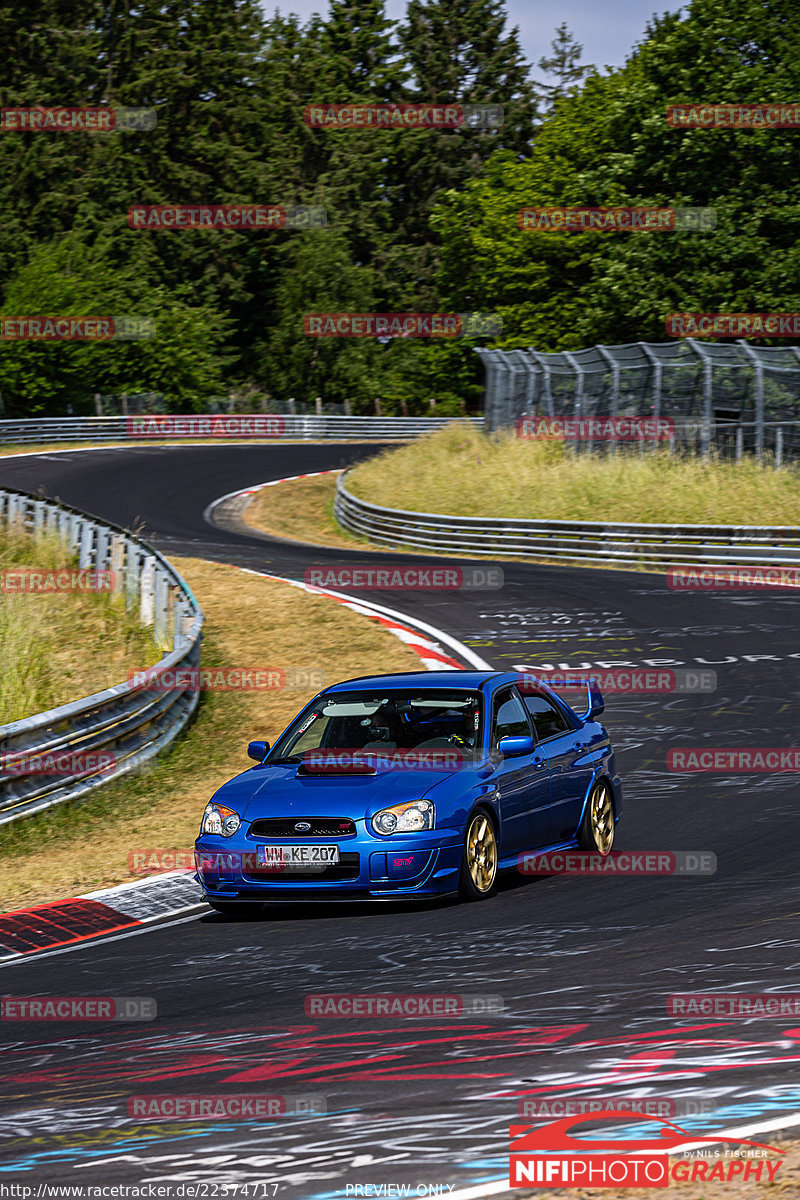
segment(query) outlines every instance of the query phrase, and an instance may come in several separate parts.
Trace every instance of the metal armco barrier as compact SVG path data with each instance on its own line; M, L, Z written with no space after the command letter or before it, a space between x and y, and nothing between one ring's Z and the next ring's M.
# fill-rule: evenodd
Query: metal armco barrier
M74 509L24 493L0 490L0 524L21 526L35 535L52 533L77 555L80 569L114 571L116 586L112 596L153 630L153 641L164 656L149 670L147 686L127 681L101 692L0 727L0 825L28 816L68 800L79 799L95 788L133 770L168 746L188 722L199 700L198 672L187 673L191 687L184 691L158 685L166 673L199 667L204 616L190 588L161 553L120 527L97 521ZM114 763L111 771L50 775L25 769L32 756L105 755Z
M347 474L338 477L334 511L341 526L374 542L396 548L413 547L448 554L487 555L553 560L562 562L644 566L758 564L800 564L800 527L782 527L631 524L581 521L474 518L392 509L359 499L346 489Z
M333 416L259 414L187 414L183 416L133 417L118 416L0 420L0 444L28 444L81 441L92 442L117 441L143 442L175 439L180 440L226 438L292 440L409 440L453 423L472 423L481 428L482 418ZM208 421L209 433L166 433L161 437L148 433L129 433L132 420L175 422L185 420L189 415L194 422ZM257 432L259 423L272 431L265 433Z

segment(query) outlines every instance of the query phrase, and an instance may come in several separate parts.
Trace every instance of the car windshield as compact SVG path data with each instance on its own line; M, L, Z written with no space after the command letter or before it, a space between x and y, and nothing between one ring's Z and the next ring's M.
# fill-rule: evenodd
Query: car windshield
M428 690L388 690L343 692L320 697L310 709L301 714L277 743L267 761L272 762L289 759L301 761L308 752L319 750L386 753L423 749L476 748L480 743L482 705L479 693L466 691Z

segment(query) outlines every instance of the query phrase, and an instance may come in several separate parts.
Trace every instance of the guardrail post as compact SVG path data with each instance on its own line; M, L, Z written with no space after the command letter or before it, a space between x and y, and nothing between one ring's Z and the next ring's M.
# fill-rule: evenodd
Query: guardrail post
M40 537L44 531L45 503L44 501L39 500L34 502L33 509L33 531L35 537Z
M104 569L108 566L109 544L109 532L107 528L98 524L95 528L95 560L94 562L95 570L99 571Z
M82 525L80 516L75 513L68 513L65 525L65 537L67 546L73 554L78 554L80 546L81 530Z
M160 567L156 565L154 580L154 639L157 645L162 646L167 641L168 625L168 580L166 575Z
M172 646L173 650L178 650L182 644L184 636L185 604L178 588L171 589L171 596L174 591L172 610Z
M779 469L782 465L783 459L783 429L779 426L776 430L774 465L775 469Z
M735 438L735 458L737 462L741 462L743 457L743 429L741 425L737 427Z
M154 623L154 612L155 560L154 556L146 555L140 573L140 623L151 627Z
M94 532L92 524L89 519L80 519L79 567L82 569L89 569L92 565L93 536Z
M181 607L180 590L176 584L168 584L167 595L167 624L166 637L173 649L179 648L180 640L179 634L181 629Z
M126 549L125 560L124 586L126 611L131 612L135 607L139 595L140 577L139 562L140 552L136 544L127 538L125 544Z
M123 572L125 555L125 537L121 534L116 534L111 537L110 560L110 566L113 576L112 600L117 606L124 601L124 585L125 581Z

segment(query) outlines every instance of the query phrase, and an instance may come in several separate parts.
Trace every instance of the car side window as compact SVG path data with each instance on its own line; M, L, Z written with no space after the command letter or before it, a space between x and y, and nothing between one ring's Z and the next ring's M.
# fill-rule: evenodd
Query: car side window
M526 736L530 737L531 731L524 706L518 696L510 692L502 695L495 703L495 709L492 734L492 747L496 748L501 738L507 736Z
M572 727L563 712L546 697L539 695L525 695L525 706L532 719L538 742L544 740L562 732L571 731Z

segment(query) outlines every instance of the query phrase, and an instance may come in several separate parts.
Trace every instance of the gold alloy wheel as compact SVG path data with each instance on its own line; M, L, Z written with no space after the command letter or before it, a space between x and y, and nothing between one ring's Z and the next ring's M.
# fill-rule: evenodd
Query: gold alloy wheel
M491 822L485 814L479 812L471 821L466 840L467 865L471 879L477 891L483 894L487 893L493 885L497 870L497 841Z
M600 784L593 791L590 802L590 825L592 837L598 852L606 856L610 852L614 839L614 817L611 797L608 789L604 784Z

